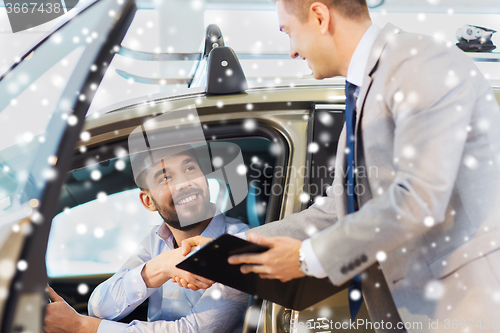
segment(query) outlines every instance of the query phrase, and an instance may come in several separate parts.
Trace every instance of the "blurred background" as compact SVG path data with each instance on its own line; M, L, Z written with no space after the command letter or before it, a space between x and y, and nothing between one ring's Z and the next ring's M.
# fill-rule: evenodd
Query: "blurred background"
M155 53L199 52L203 44L205 28L212 23L218 24L222 31L226 46L232 47L237 53L276 54L281 55L269 60L241 60L242 65L251 86L281 84L283 79L308 79L311 72L303 60L293 60L288 57L288 37L279 31L275 6L270 0L137 0L139 9L122 44L127 49ZM368 0L373 22L381 27L390 22L407 31L424 33L454 44L457 42L456 31L467 23L500 31L500 7L497 0L478 0L473 2L465 0ZM106 112L119 102L146 95L179 93L187 89L187 84L169 84L168 79L187 78L195 65L196 61L140 61L117 55L111 64L91 106L89 114ZM31 29L13 34L7 16L5 6L0 1L0 72L4 72L16 59L67 19L68 14ZM493 85L500 85L500 71L499 54L495 51L476 63ZM117 73L117 69L136 77L151 79L165 79L161 84L149 84L122 77ZM500 32L493 35L492 40L495 45L500 45ZM87 5L91 0L81 0L76 9ZM88 31L83 29L80 36L74 37L84 39Z

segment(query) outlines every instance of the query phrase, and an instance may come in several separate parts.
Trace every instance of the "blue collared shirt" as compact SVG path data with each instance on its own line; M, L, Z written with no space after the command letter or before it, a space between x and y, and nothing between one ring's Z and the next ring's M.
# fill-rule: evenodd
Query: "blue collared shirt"
M159 288L147 288L141 276L142 269L146 262L166 251L174 249L173 236L166 224L154 228L142 242L136 254L130 257L118 272L109 279L98 286L91 295L88 306L90 315L108 320L102 320L97 333L132 332L152 333L158 332L241 332L244 314L248 301L249 295L218 283L206 290L195 291L179 287L176 283L169 281ZM225 233L234 234L242 232L249 229L247 225L238 220L223 215L217 210L216 214L200 236L215 238ZM129 324L115 322L110 320L118 320L126 316L147 299L149 296L148 322L134 321Z

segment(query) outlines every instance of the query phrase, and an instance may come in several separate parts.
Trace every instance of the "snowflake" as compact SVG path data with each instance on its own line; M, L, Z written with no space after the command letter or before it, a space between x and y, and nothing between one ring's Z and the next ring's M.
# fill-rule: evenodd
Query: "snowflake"
M417 153L414 147L409 145L404 147L403 147L402 155L408 159L413 159L416 155Z
M330 308L325 306L320 309L318 313L319 316L324 318L328 318L332 317L333 314L331 309Z
M237 170L236 170L238 174L242 176L246 174L248 169L247 168L245 165L241 164L237 167Z
M445 292L445 289L442 283L436 280L435 280L428 282L425 287L425 298L429 300L438 300L442 298Z
M85 142L90 140L91 136L89 132L87 131L80 133L80 139Z
M94 228L94 233L93 233L96 238L98 238L98 239L103 237L105 233L103 229L101 228L96 228L95 230Z
M276 156L280 155L281 153L282 155L282 149L279 144L272 144L270 148L271 155L272 154Z
M430 216L429 216L424 219L424 225L428 227L430 227L434 226L435 222L434 218Z
M245 130L250 131L254 131L256 129L257 125L256 121L253 119L248 119L244 122L243 126Z
M404 97L404 93L399 91L400 92L397 92L394 96L394 101L397 103L399 103L403 101L405 96Z
M319 206L321 206L325 204L325 199L324 197L319 195L314 198L314 203Z
M351 291L349 295L350 299L354 301L357 301L361 298L361 294L359 290L355 289Z
M107 200L107 193L102 191L98 193L96 197L99 202L106 202Z
M326 132L322 132L324 133L321 133L319 138L320 142L325 143L327 143L331 141L331 138L330 133Z
M102 175L100 171L98 170L93 170L91 173L91 179L95 181L97 181L101 179Z
M478 162L476 158L470 155L466 155L468 156L465 156L463 162L468 168L473 170L477 168L478 166Z
M79 294L84 295L88 293L89 289L88 285L84 283L78 285L77 290Z
M301 193L299 197L299 200L303 203L307 203L310 199L310 195L307 193Z
M426 15L424 13L420 13L417 15L417 19L421 22L425 21L426 19Z
M214 300L218 300L222 297L222 293L220 289L216 288L215 288L211 290L211 294L210 295Z
M313 142L311 143L310 143L308 147L308 151L309 153L313 153L313 154L318 152L320 147L319 146L317 143Z
M223 166L224 162L222 158L218 156L217 156L213 158L212 163L214 167L218 169L219 168L221 168Z
M384 262L387 258L387 254L383 251L379 251L378 253L377 251L376 257L377 261L382 262Z
M85 234L87 231L87 226L83 224L78 224L76 228L76 232L81 235Z
M19 260L17 264L17 269L20 271L25 271L28 267L28 263L24 260Z
M305 231L308 236L310 237L319 231L318 230L314 225L310 225L308 226L307 226Z

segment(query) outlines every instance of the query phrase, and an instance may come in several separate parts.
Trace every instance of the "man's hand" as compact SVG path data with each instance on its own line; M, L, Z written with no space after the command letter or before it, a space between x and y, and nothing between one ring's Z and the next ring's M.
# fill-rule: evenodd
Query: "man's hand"
M214 240L211 238L204 237L200 236L196 236L183 240L182 243L182 254L185 256L194 251L197 246L203 246L212 241Z
M190 253L196 250L197 247L205 245L213 240L212 238L208 238L200 236L196 236L183 240L181 244L182 250L182 256L186 256ZM189 283L187 280L180 276L176 276L172 278L172 281L177 283L181 287L188 289L193 289L194 285ZM215 282L211 281L213 285L213 283Z
M170 279L174 282L178 282L172 278L178 277L185 280L183 287L194 290L205 289L211 287L214 282L212 281L177 268L176 265L186 258L182 255L182 251L181 247L176 249L164 252L147 262L142 271L141 275L148 288L158 288Z
M51 301L47 306L44 321L44 333L93 333L97 332L98 327L102 319L80 315L59 296L51 287L47 286L47 290Z
M240 264L244 264L241 268L241 272L245 274L251 272L257 273L261 278L274 279L278 279L283 282L298 278L306 276L301 271L299 267L299 252L302 242L293 238L285 237L273 237L271 238L252 233L247 236L249 241L269 247L269 250L260 254L248 254L236 255L229 257L228 262L233 265Z

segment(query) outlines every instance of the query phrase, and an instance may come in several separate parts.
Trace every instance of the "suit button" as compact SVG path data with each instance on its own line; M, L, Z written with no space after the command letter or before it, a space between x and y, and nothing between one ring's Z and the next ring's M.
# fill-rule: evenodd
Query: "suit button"
M348 270L352 271L352 269L353 271L355 267L353 262L352 262L348 264Z
M362 263L367 262L368 259L366 255L364 253L360 258L360 259Z
M346 266L343 266L341 269L341 273L345 275L346 273L347 275L348 270Z
M361 264L361 259L357 258L359 259L356 259L354 263L356 267L359 267Z

